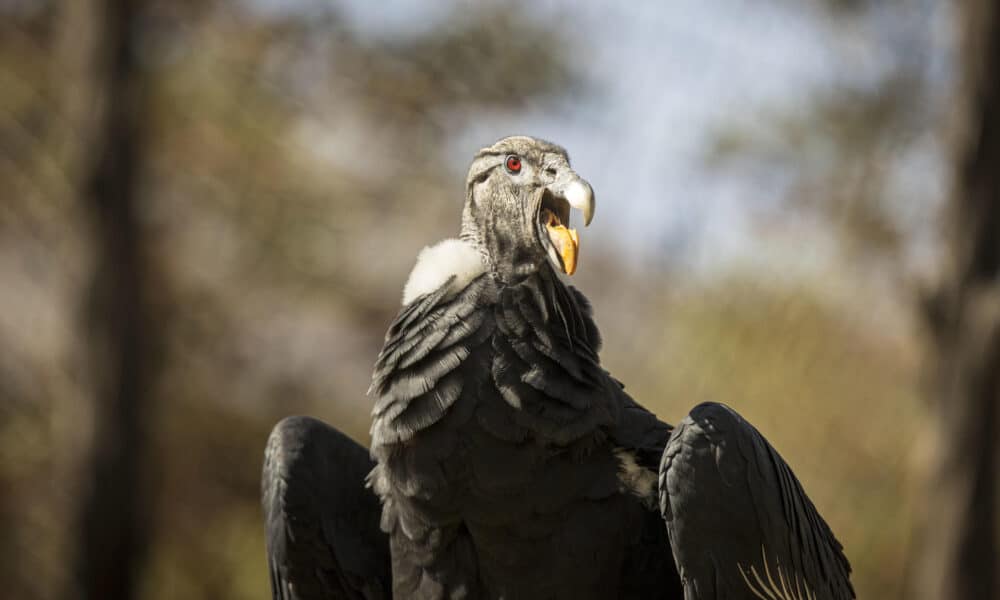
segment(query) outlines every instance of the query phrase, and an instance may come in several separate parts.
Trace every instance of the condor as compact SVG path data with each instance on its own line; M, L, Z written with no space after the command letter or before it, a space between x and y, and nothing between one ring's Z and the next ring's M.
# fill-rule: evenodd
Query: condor
M839 544L783 459L759 432L726 405L700 404L673 428L634 401L599 362L601 340L586 298L560 278L576 271L581 239L571 225L571 213L579 211L586 226L594 216L595 200L591 186L572 170L563 148L533 137L508 137L478 152L469 168L460 236L423 250L405 287L402 309L390 326L374 369L372 443L370 453L328 425L302 416L279 422L268 441L262 478L271 585L275 599L363 598L438 599L588 599L631 598L844 600L854 598L848 563Z

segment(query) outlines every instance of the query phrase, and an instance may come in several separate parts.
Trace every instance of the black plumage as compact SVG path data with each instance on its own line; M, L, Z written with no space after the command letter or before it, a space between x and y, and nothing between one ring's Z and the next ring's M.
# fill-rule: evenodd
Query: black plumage
M313 420L285 421L271 434L264 471L264 497L274 598L377 598L391 590L396 598L852 598L848 564L840 547L784 461L754 428L722 404L701 404L674 430L634 401L599 364L601 340L587 300L555 273L575 266L576 236L566 229L570 205L592 214L593 192L571 169L562 148L533 138L514 137L480 151L470 169L461 238L440 265L423 256L407 286L406 304L389 328L373 374L372 462L355 443ZM455 252L472 258L456 262Z
M376 600L392 598L387 536L379 528L380 504L363 483L374 464L365 449L328 425L309 417L290 417L281 421L271 433L265 453L262 494L266 523L268 564L274 600L307 600L321 598L354 598Z
M756 597L849 599L855 596L849 581L850 568L840 545L803 490L787 464L759 432L729 407L707 402L694 408L674 431L666 447L660 471L660 506L670 534L672 547L685 577L696 590L695 598L738 598L749 587Z

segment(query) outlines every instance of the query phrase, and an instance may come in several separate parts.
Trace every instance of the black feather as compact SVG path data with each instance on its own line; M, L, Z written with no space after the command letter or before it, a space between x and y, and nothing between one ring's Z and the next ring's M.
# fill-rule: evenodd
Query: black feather
M277 424L268 440L262 479L262 493L266 530L268 562L274 600L310 600L330 597L373 600L390 598L389 550L387 537L378 529L380 506L375 495L365 488L364 478L374 465L365 449L327 425L306 417L289 417Z
M761 434L730 408L713 402L699 405L675 428L663 456L659 479L660 503L677 563L693 591L689 598L751 597L749 590L760 597L847 600L855 597L849 576L851 570L841 546L783 459ZM798 589L798 596L787 590Z

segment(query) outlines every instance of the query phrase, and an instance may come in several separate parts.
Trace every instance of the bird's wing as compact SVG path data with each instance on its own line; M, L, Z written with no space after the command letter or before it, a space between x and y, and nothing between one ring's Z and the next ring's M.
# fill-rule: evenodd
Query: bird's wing
M684 584L686 600L725 598L780 600L846 600L856 597L849 579L850 567L841 546L804 491L788 465L758 431L727 406L707 402L694 408L673 432L664 451L659 474L660 509L665 520L674 556Z
M274 600L351 599L389 599L391 592L388 537L379 529L380 506L376 496L366 487L365 478L374 465L365 449L343 434L318 420L306 417L288 417L276 425L268 440L262 475L262 499L266 528L267 554Z

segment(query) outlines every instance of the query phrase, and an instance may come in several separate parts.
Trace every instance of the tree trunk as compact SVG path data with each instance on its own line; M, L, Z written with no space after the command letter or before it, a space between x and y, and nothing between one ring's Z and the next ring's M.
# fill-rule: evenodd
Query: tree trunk
M142 495L141 468L146 458L144 420L153 379L153 361L151 354L156 338L149 312L148 269L136 215L138 181L145 155L142 134L146 95L137 58L139 14L143 4L135 0L100 0L94 4L101 14L97 21L100 42L94 63L95 89L102 106L89 148L92 162L86 170L80 197L92 219L95 254L95 270L83 316L85 320L83 331L89 381L92 386L94 411L92 440L86 461L78 513L73 571L65 598L120 600L135 596L139 569L148 544L148 511Z
M949 208L948 261L944 279L928 306L927 314L934 341L935 380L931 399L938 430L938 456L927 500L926 517L916 565L911 577L912 597L940 599L997 598L997 472L1000 388L1000 12L994 0L967 0L958 4L961 30L962 122L957 142L954 191Z

